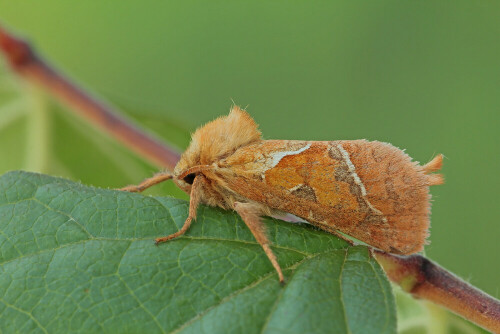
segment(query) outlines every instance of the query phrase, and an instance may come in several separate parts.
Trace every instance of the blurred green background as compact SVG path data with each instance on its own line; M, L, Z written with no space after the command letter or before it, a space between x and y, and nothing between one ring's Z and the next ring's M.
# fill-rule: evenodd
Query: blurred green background
M114 103L143 125L181 149L188 144L190 132L212 118L228 112L233 100L251 112L267 139L331 140L364 138L389 142L404 149L418 161L427 162L437 153L445 153L445 185L432 188L433 199L431 244L425 249L429 257L496 297L500 297L500 211L498 189L500 181L500 1L209 1L112 1L0 0L0 21L30 39L44 56L81 84ZM68 177L98 186L115 187L139 181L153 173L156 169L89 125L72 115L34 88L10 75L3 64L0 85L0 170L27 169ZM162 185L153 192L180 195L171 185Z

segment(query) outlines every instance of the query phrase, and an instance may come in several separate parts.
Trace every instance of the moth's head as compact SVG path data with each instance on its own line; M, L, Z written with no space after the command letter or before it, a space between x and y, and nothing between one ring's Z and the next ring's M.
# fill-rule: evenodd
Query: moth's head
M192 136L191 143L182 155L180 160L174 170L174 181L184 191L189 192L196 173L200 173L201 171L194 173L185 173L189 170L199 166L207 166L211 165L215 162L228 156L239 148L261 140L261 135L258 126L248 113L236 106L232 106L229 115L220 117L212 121L197 129Z

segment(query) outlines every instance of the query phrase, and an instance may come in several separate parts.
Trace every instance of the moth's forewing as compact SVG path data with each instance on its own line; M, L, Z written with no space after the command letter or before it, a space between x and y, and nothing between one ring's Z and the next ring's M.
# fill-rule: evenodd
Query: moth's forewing
M423 169L402 151L387 143L371 142L364 140L320 142L269 140L242 147L233 154L219 163L220 169L227 186L233 191L248 199L265 204L274 209L291 213L303 218L317 226L326 230L338 230L380 249L394 253L410 254L421 250L428 234L429 212L428 176L424 174Z

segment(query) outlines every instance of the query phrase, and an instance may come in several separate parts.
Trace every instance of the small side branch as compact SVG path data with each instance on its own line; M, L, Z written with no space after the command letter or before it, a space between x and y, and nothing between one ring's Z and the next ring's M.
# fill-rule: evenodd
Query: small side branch
M28 81L38 84L61 102L67 105L69 109L102 128L103 130L128 147L157 166L172 170L180 157L179 152L158 140L131 123L111 106L93 96L59 73L42 59L27 42L15 36L3 27L0 26L0 49L4 54L13 70Z
M499 301L476 288L421 255L399 256L385 253L377 250L372 251L377 260L382 266L391 280L401 286L403 290L412 294L413 296L431 301L442 306L492 332L496 333L500 333L500 301Z

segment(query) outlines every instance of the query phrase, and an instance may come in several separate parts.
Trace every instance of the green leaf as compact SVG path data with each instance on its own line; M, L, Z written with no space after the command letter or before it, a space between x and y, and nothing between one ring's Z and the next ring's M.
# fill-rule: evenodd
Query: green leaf
M306 225L287 223L272 219L265 219L274 249L287 279L285 287L279 284L275 272L264 253L242 221L235 213L206 207L199 208L198 218L186 235L156 247L152 238L178 231L187 216L188 203L178 199L148 196L88 187L64 179L24 172L10 172L0 178L0 331L31 333L80 332L175 333L278 333L330 332L341 333L396 333L395 304L390 285L381 269L364 246L352 247L342 240Z

